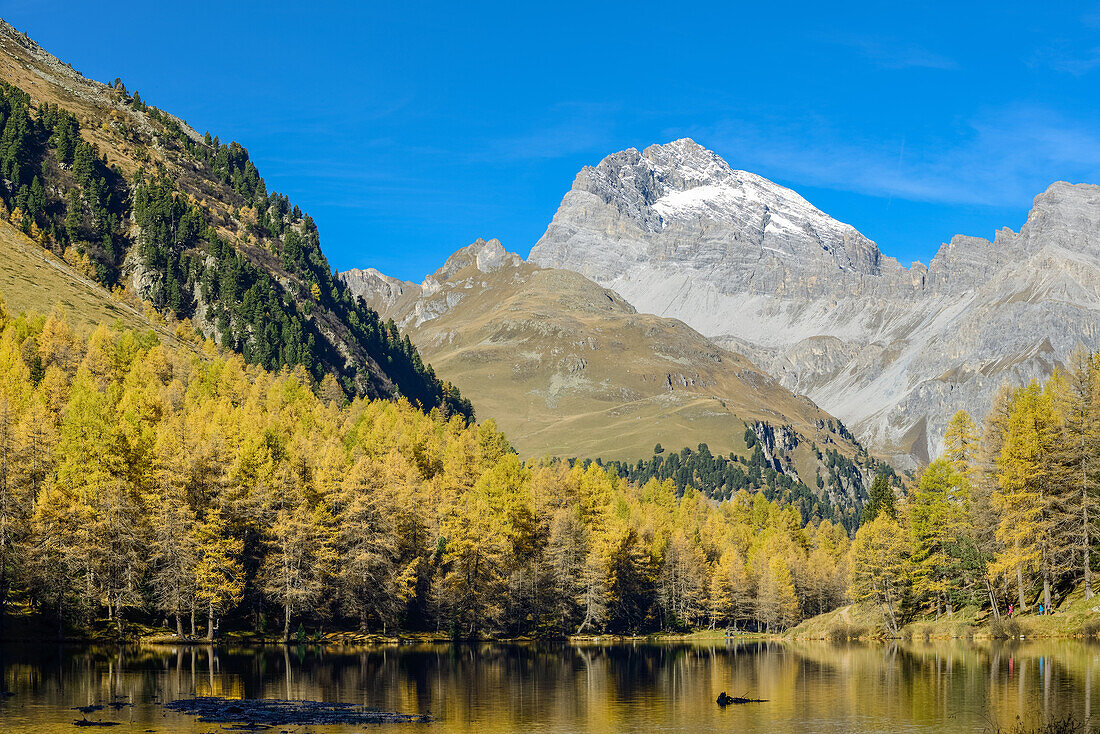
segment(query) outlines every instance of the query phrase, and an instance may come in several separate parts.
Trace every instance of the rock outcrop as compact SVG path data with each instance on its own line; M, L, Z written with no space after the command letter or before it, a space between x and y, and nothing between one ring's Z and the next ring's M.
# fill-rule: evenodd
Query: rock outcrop
M751 173L734 170L716 154L687 139L616 154L580 172L529 259L536 265L572 269L617 292L641 311L680 319L715 341L746 356L793 391L803 393L850 425L858 437L905 466L925 461L938 453L946 421L962 407L981 419L994 391L1004 382L1016 384L1048 376L1078 344L1096 349L1100 319L1100 186L1056 183L1038 197L1022 231L999 230L992 241L959 235L943 246L929 265L902 266L854 228L829 217L794 192Z

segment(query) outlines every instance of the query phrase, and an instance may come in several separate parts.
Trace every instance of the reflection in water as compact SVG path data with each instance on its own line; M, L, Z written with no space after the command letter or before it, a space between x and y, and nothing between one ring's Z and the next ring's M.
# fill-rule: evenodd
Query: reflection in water
M90 714L90 718L132 723L135 730L206 732L212 727L162 709L159 703L193 695L345 701L406 713L432 713L434 723L371 727L382 732L430 729L441 732L611 732L656 730L777 732L987 731L992 725L1067 713L1086 719L1092 712L1092 683L1100 646L1082 641L955 642L834 646L824 643L562 645L396 645L355 648L285 647L176 647L0 646L0 687L17 695L0 700L0 730L20 732L74 731L72 721L82 716L71 707L120 700L135 705ZM713 699L720 691L769 699L767 703L718 708ZM311 731L354 732L355 727L308 727Z

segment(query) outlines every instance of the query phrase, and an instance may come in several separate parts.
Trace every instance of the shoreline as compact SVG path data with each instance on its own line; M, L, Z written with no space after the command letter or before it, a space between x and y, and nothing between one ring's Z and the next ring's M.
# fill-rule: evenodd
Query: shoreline
M981 609L971 606L962 607L950 615L928 616L910 621L893 634L889 632L877 607L864 604L851 604L805 620L787 632L783 637L793 640L939 640L962 639L998 640L1039 639L1086 639L1100 637L1100 596L1087 600L1079 590L1068 595L1052 614L1039 615L1030 610L1016 613L1013 617L992 618L988 609Z
M409 632L383 633L340 630L285 640L279 635L230 630L212 640L202 637L178 637L170 630L133 623L120 635L112 628L70 631L59 639L55 630L46 630L26 619L8 619L7 629L0 636L1 643L168 646L199 647L235 645L248 646L322 646L486 644L533 644L600 645L679 642L698 643L825 641L921 641L963 639L982 640L1053 639L1084 639L1100 637L1100 606L1098 597L1086 603L1067 604L1049 616L1023 612L1009 619L991 620L987 611L967 607L937 618L929 617L913 620L892 634L887 630L877 609L860 604L851 604L802 621L799 625L780 633L741 631L729 633L722 629L706 629L689 632L656 632L640 634L591 634L552 636L498 636L483 634L476 637L456 638L441 632Z
M1009 642L1027 640L1100 639L1100 634L1078 630L1040 630L1033 627L1021 629L1019 634L994 634L989 625L969 626L959 629L957 623L914 622L902 628L899 634L891 635L880 629L829 630L824 632L750 633L734 636L674 633L659 633L640 635L593 635L554 637L498 637L454 638L444 635L399 634L395 635L333 633L319 639L289 640L256 636L223 636L213 639L152 635L127 636L110 638L99 636L69 636L59 639L54 636L0 636L0 644L114 646L187 647L199 648L232 646L253 647L335 647L433 645L510 645L559 644L573 646L672 643L732 643L771 642L785 643L826 642L837 644L858 643L920 642L960 640Z
M511 644L559 643L573 645L673 642L781 641L782 635L748 632L728 636L722 631L702 630L689 633L654 633L631 635L612 634L552 636L548 637L528 636L513 637L481 636L474 638L455 638L443 633L411 632L387 634L340 631L327 633L318 637L286 640L279 636L238 633L226 633L212 640L201 637L177 637L173 634L159 632L118 636L92 632L85 634L69 634L60 639L53 635L37 635L33 634L0 636L0 643L111 645L136 645L201 647L229 645L276 646L345 646L368 645Z

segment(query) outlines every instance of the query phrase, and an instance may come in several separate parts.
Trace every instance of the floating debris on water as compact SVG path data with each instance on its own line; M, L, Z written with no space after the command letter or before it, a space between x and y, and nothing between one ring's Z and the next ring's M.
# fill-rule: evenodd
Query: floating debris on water
M733 704L743 704L750 703L767 702L767 699L756 699L744 697L738 697L730 696L724 691L718 696L717 701L718 705L722 707Z
M163 705L166 709L197 716L202 723L232 723L242 725L228 729L235 731L257 731L269 728L274 725L371 724L394 723L417 723L431 721L428 715L381 711L360 705L348 703L297 700L259 699L227 699L219 697L198 697L176 700Z
M107 727L120 725L121 722L103 721L92 721L85 719L76 720L72 723L76 726L85 727Z

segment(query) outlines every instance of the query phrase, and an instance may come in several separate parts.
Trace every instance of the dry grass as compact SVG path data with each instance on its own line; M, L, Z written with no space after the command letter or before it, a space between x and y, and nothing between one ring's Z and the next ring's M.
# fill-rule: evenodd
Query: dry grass
M865 604L852 604L805 620L786 634L789 638L802 640L815 639L841 642L884 637L886 632L881 613L878 609Z
M1008 639L1021 637L1022 629L1018 619L1014 618L997 620L991 620L988 627L989 636L994 639Z
M909 640L989 638L994 639L1095 637L1100 635L1100 595L1086 601L1082 587L1078 588L1061 601L1054 614L1040 616L1029 612L1019 613L1011 619L994 620L984 611L980 613L976 607L963 607L950 616L916 619L901 629L899 637ZM795 639L842 639L886 636L881 614L877 609L865 604L854 604L805 620L789 632L788 636Z
M944 614L937 618L933 616L928 616L915 620L904 627L901 631L902 638L916 640L972 638L983 628L984 619L979 616L979 610L973 606L967 606L956 610L950 615Z
M816 428L828 415L758 371L746 358L719 348L680 321L638 313L607 290L575 273L523 264L484 274L471 265L439 277L446 281L440 291L422 298L421 307L436 316L424 322L406 321L411 338L440 376L455 383L476 405L480 416L492 416L524 457L567 456L628 460L648 457L656 442L673 451L706 442L714 454L745 453L744 434L747 422L763 420L777 426L790 423L804 437L852 456L856 449L844 439ZM794 453L798 471L813 480L816 461L806 441ZM406 299L384 313L401 323L414 304Z
M168 337L162 328L154 327L145 316L127 303L115 299L101 286L77 272L63 261L40 247L7 222L0 218L0 292L10 313L33 312L44 315L59 307L69 320L79 329L90 331L97 324L121 321L125 326L136 329L158 328L162 337Z

